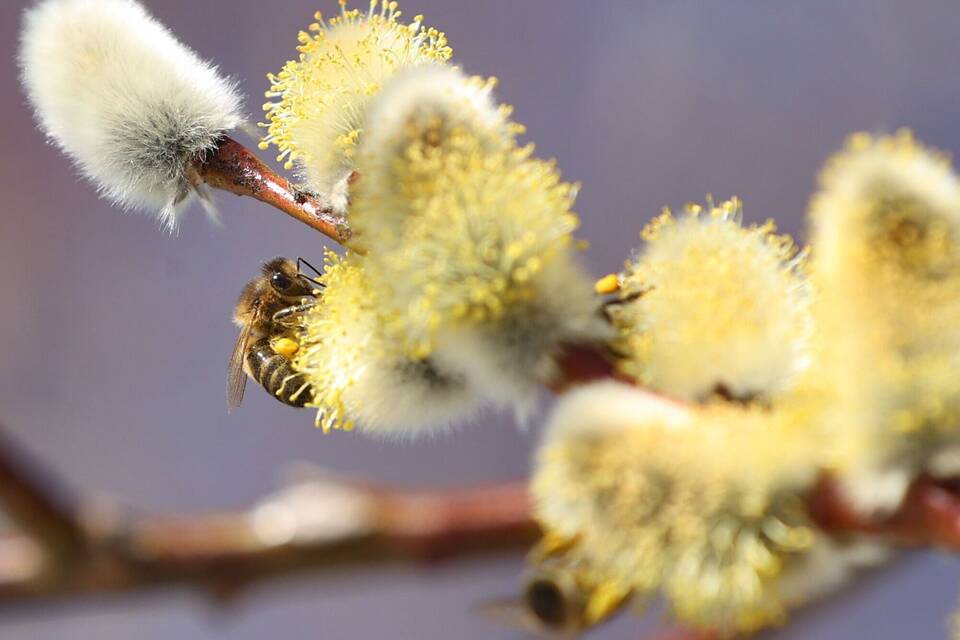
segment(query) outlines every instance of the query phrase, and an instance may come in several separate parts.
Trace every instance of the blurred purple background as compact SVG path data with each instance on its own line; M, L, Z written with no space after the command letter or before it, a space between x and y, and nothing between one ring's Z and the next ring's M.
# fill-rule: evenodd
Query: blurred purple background
M109 494L144 509L181 511L243 506L276 486L280 472L295 460L402 485L439 486L516 478L525 473L536 432L520 433L506 416L489 415L451 435L412 445L387 444L343 434L324 436L313 428L311 414L285 408L252 387L242 410L228 416L223 402L224 368L235 334L229 318L237 292L263 259L278 255L320 258L322 237L257 203L220 194L225 228L212 228L196 210L185 219L178 238L165 235L146 217L120 215L98 199L55 149L45 145L18 90L14 54L23 0L6 0L0 7L3 156L0 160L0 263L3 303L0 328L0 418L25 444L84 490ZM912 126L922 140L952 152L960 151L960 126L957 122L960 9L954 1L898 2L891 0L703 3L407 0L401 8L446 31L459 61L469 72L500 76L499 97L512 105L543 156L557 157L567 177L581 182L582 235L592 243L586 260L597 275L617 268L637 242L639 229L662 205L736 194L744 199L748 219L775 218L786 231L802 234L804 209L820 163L850 132ZM229 638L518 638L522 634L496 627L468 612L480 600L513 592L522 564L520 556L432 569L393 569L286 583L255 592L231 609L217 612L189 592L0 613L0 636L5 640L122 638L191 640ZM314 11L335 12L335 1L146 0L151 10L194 48L240 80L252 119L257 121L267 72L279 70ZM799 618L776 638L943 638L960 583L960 563L942 555L918 554ZM648 623L624 616L592 637L635 639Z

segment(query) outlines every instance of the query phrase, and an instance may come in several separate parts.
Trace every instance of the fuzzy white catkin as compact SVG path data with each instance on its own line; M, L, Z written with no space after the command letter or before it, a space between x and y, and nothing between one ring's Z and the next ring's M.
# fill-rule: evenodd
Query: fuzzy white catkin
M163 227L173 230L179 212L197 189L188 176L190 159L214 147L220 135L241 123L241 99L235 84L181 43L141 5L131 0L44 0L25 12L19 55L21 80L42 129L73 161L104 197L123 207L154 212Z

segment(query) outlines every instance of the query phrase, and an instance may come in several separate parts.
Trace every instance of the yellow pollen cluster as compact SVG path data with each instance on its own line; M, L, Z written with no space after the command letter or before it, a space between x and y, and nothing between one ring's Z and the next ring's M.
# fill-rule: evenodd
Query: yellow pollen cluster
M679 618L690 625L724 634L748 632L783 621L791 602L778 588L778 579L801 562L818 540L804 507L802 492L815 475L817 441L804 432L802 423L792 417L759 409L711 405L679 423L640 416L620 429L591 431L585 423L581 433L552 438L539 450L532 487L537 517L550 536L568 541L567 560L587 567L610 583L626 585L640 593L661 590Z
M404 349L404 339L391 331L395 324L381 306L361 256L351 253L341 256L327 250L324 273L318 282L324 288L316 304L304 315L302 339L293 356L292 367L303 375L314 392L310 406L317 408L316 425L326 433L340 429L349 431L357 425L367 433L390 437L411 437L432 429L441 429L469 415L476 406L475 396L466 386L462 376L426 359L411 357Z
M323 286L323 297L307 314L305 321L306 333L293 361L294 369L307 375L314 393L312 405L318 409L316 425L327 432L333 429L351 430L353 426L353 412L346 397L366 363L375 358L381 346L371 328L376 316L372 310L367 279L355 256L341 257L329 250L325 254L325 269L319 281Z
M340 15L325 21L318 11L308 31L299 33L298 59L287 62L279 73L267 76L272 87L264 94L272 100L263 105L268 122L259 124L269 130L260 145L263 150L273 143L280 151L278 158L289 169L299 162L310 187L326 192L353 169L353 156L362 134L362 123L366 104L388 78L398 70L433 61L445 62L453 55L444 34L433 28L422 27L422 16L416 16L410 24L402 24L396 2L372 0L367 12L347 8L342 0Z
M433 334L440 326L459 323L475 324L497 322L510 306L536 300L539 276L571 241L571 234L579 222L570 209L577 188L562 181L553 163L531 158L532 146L520 148L510 142L491 149L485 138L467 127L458 127L433 136L431 127L444 128L442 121L434 120L425 129L408 129L405 145L397 155L387 191L360 186L350 212L361 240L370 250L368 261L379 285L390 289L382 299L402 301L401 315L414 353L423 356L431 352ZM402 206L408 213L402 225L383 224L381 212L394 212Z
M621 366L625 373L658 390L690 400L706 400L719 391L747 399L757 396L769 397L786 389L806 362L809 316L803 264L805 256L787 236L776 235L772 220L760 226L742 227L742 204L737 198L715 205L709 199L706 207L690 205L677 217L668 209L647 225L642 235L647 244L635 259L628 261L618 280L611 280L603 286L618 286L621 303L610 308L610 313L620 333L620 348L626 356Z

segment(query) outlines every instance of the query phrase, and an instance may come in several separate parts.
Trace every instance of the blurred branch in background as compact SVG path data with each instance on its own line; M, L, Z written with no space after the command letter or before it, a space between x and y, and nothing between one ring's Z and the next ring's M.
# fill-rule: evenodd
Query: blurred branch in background
M0 538L0 607L83 595L131 593L164 586L190 586L218 598L229 597L264 579L352 566L371 566L404 561L426 562L524 548L534 541L539 531L530 518L526 483L518 482L483 488L432 491L392 491L324 477L291 485L245 511L189 515L141 516L81 498L0 432L0 503L24 533ZM824 478L810 498L811 511L824 530L877 536L915 545L960 548L960 498L953 486L918 479L900 511L874 522L859 518L830 479Z
M293 485L240 512L168 516L141 516L71 496L61 482L3 437L0 441L0 502L24 533L0 538L0 607L90 595L128 594L166 586L192 587L219 599L233 597L250 585L270 578L354 566L372 566L404 561L427 562L528 547L538 534L529 514L525 483L505 484L497 487L431 492L397 492L324 478Z
M922 476L914 481L900 507L891 514L873 519L864 518L843 495L837 482L829 476L823 476L808 500L809 510L814 520L821 528L838 534L847 533L886 538L902 545L932 547L956 551L960 550L960 488L955 480L949 481Z
M18 446L0 429L0 499L5 515L49 553L64 561L80 552L84 543L86 533L80 523L80 515L75 510L77 499L65 486L52 476L48 474L41 464Z
M242 511L185 515L140 515L102 501L80 496L0 431L0 504L23 533L0 538L0 607L87 595L132 593L165 586L192 587L220 599L234 596L252 584L271 578L355 566L373 566L404 561L426 562L528 547L539 534L530 514L526 483L519 482L484 488L432 491L392 491L325 476L294 484ZM902 507L891 515L873 520L860 517L827 475L809 496L810 513L825 531L880 537L905 544L960 549L960 496L955 485L922 478L916 481ZM581 379L605 375L604 358L571 349L563 368L567 373L561 387Z

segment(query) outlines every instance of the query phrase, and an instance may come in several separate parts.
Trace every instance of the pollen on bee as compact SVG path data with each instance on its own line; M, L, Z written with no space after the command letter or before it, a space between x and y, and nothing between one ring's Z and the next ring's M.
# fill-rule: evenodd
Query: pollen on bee
M299 344L290 338L282 337L273 342L272 347L275 352L288 358L292 357L299 349Z
M599 279L594 285L595 291L599 294L609 294L614 293L619 290L619 276L615 273L611 273Z

